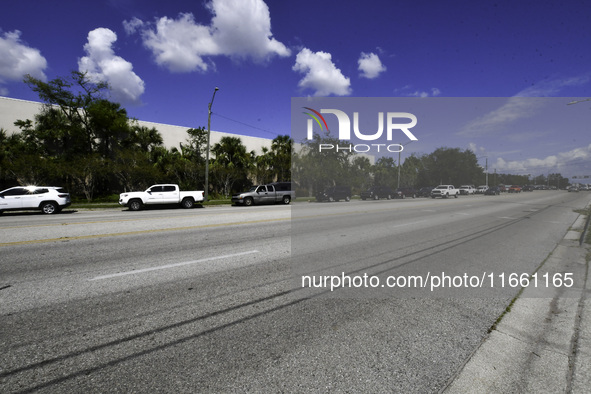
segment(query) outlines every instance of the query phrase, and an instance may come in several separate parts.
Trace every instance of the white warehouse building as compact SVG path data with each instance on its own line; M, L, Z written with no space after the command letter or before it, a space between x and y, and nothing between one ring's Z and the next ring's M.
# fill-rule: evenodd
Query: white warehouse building
M34 121L36 114L40 113L43 103L16 99L0 96L0 129L4 129L9 135L20 132L20 129L14 125L14 121L30 119ZM178 148L180 143L184 143L188 137L187 130L192 127L186 127L156 123L138 120L139 125L157 129L162 136L164 145L168 148L174 147ZM225 132L211 131L210 142L212 146L221 140L223 136L239 137L248 150L246 151L253 151L257 154L261 154L263 146L270 149L272 140L270 139L229 133Z

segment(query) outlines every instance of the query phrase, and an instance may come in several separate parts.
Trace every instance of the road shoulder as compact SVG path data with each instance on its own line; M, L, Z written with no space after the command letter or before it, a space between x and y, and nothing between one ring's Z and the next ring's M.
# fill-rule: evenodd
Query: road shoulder
M587 298L591 285L587 279L588 269L587 254L591 248L585 244L580 245L579 240L585 221L582 214L561 242L540 266L540 272L563 273L572 272L574 277L581 278L578 288L546 288L544 292L530 285L521 293L510 308L497 323L459 373L443 391L447 393L535 392L586 392L591 385L591 370L589 359L591 352L591 301Z

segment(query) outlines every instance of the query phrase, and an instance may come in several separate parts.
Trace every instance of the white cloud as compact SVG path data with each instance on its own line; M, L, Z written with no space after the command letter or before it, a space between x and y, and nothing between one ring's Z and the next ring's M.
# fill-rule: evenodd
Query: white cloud
M252 57L256 59L264 59L271 55L288 56L292 53L285 45L272 38L270 14L267 5L261 0L214 0L209 7L214 15L212 20L213 38L220 48L223 54L242 57Z
M429 91L416 91L407 95L414 97L422 97L420 98L429 97L433 97L438 96L442 93L441 92L438 88L431 88L431 90Z
M107 82L110 86L112 96L114 100L122 103L139 103L139 98L144 92L144 82L139 76L134 73L132 64L119 56L115 55L112 47L117 38L116 34L109 29L103 28L98 28L88 33L88 42L84 45L84 49L87 55L78 60L79 71L83 72L87 72L89 77L94 80Z
M586 147L574 149L566 152L562 152L555 155L551 155L541 159L535 158L530 158L523 160L508 161L498 157L494 167L500 172L527 173L542 173L548 171L573 171L573 167L586 163L591 159L591 144Z
M476 143L474 143L470 142L468 145L468 149L472 151L474 153L478 155L480 155L486 153L486 149L483 147L482 146L478 147Z
M472 137L484 135L496 130L501 127L521 119L530 117L534 114L541 103L537 100L533 100L527 97L512 97L507 100L505 104L481 117L469 123L457 134L461 136L468 136Z
M207 71L211 65L203 57L223 55L235 58L250 58L258 62L266 61L275 55L285 57L291 54L290 50L283 44L272 37L270 16L268 6L261 0L213 0L206 5L213 15L210 26L198 24L191 13L180 14L176 20L165 17L158 19L154 25L143 29L142 34L144 45L151 50L158 64L174 72ZM125 23L128 32L137 30L142 25L135 19Z
M507 125L520 119L532 117L544 102L539 100L532 100L531 97L548 97L559 93L562 88L570 86L579 86L588 83L591 79L588 75L582 76L544 81L521 91L514 96L507 99L506 103L497 109L466 125L457 135L473 137L486 134L501 129Z
M422 91L416 90L413 92L408 93L412 90L412 85L405 85L404 87L395 89L394 93L405 96L412 97L418 97L422 98L439 96L442 93L440 89L434 87L427 91Z
M134 34L144 26L144 22L138 18L136 17L135 17L128 21L123 21L123 25L125 30L128 35Z
M555 79L543 81L536 84L521 91L514 96L522 97L546 97L555 95L561 91L565 87L576 86L580 86L588 83L591 79L590 75L584 75L580 76L560 79Z
M29 74L34 77L46 81L46 76L43 71L47 66L47 62L38 49L32 48L23 43L20 38L21 32L17 30L5 33L3 37L0 37L0 85L9 81L18 81L23 79L24 75ZM4 95L8 94L8 88L0 88L0 93Z
M314 90L314 96L327 96L332 94L342 96L351 94L350 79L345 77L332 61L330 53L321 52L313 52L305 47L300 51L296 57L296 62L292 69L295 71L305 74L304 78L299 82L298 86L304 89L309 89Z
M358 61L358 68L361 72L361 77L370 79L374 79L378 77L380 73L386 71L386 67L382 63L377 54L373 53L366 53L362 52Z

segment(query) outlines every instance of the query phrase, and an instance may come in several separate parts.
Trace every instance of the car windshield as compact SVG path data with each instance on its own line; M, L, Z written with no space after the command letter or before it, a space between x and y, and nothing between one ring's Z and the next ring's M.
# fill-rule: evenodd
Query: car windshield
M258 186L254 186L250 188L249 191L250 192L254 192L256 191Z

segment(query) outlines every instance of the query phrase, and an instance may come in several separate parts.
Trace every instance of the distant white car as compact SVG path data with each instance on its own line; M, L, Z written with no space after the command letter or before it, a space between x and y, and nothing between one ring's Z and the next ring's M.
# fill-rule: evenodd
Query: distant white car
M71 203L70 194L60 187L50 186L28 186L24 187L13 187L0 192L0 214L5 211L35 210L39 210L45 214L52 214L60 212L63 208L68 207Z
M476 189L471 185L463 185L459 187L460 194L462 195L466 195L475 194Z
M485 185L482 185L478 187L476 191L477 194L484 194L489 188L489 187Z

